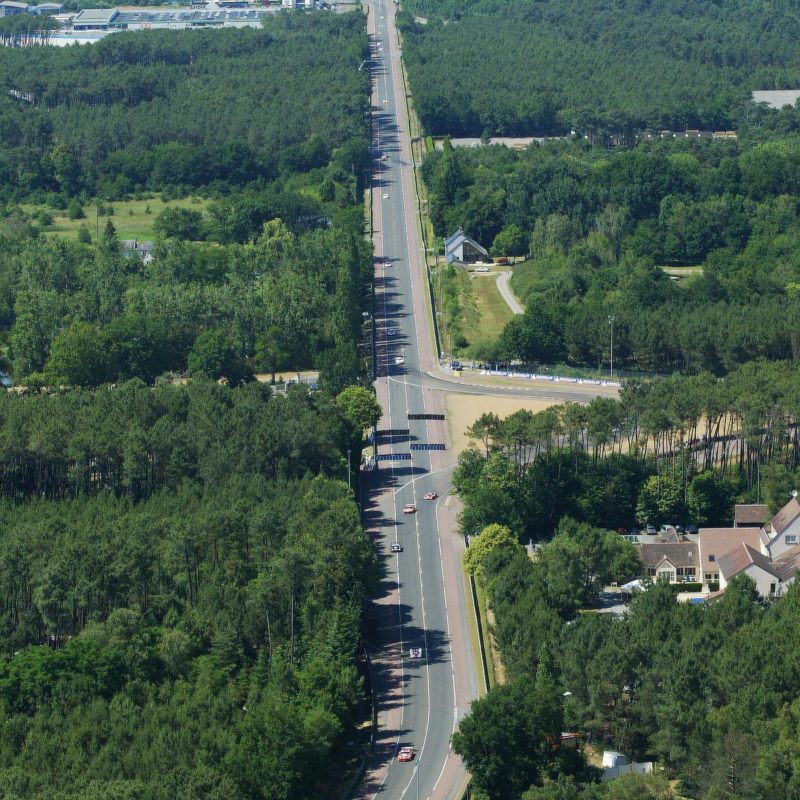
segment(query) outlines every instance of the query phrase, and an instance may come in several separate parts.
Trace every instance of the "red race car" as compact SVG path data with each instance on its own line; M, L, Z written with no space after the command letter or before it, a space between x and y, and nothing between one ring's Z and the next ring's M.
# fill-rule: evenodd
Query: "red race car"
M433 500L437 499L438 496L436 492L431 491L424 493L423 498L425 500Z
M414 514L418 511L415 504L406 504L403 509L403 514Z
M409 762L413 760L414 756L414 752L412 747L403 747L400 751L398 757L398 762Z

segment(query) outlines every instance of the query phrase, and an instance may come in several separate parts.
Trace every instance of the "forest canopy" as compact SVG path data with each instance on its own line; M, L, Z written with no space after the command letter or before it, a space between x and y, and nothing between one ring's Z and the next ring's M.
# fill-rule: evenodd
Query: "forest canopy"
M365 133L368 81L357 68L366 53L367 43L361 14L336 15L276 15L267 19L262 29L120 32L89 47L2 48L0 55L0 198L19 199L56 192L70 197L82 192L110 199L145 189L214 187L222 193L257 180L268 181L288 172L304 172L327 165L332 150Z
M692 0L622 0L610 3L599 0L407 0L401 17L405 56L416 109L428 134L479 137L482 133L523 136L559 134L603 128L730 129L743 114L745 103L753 89L794 88L800 85L800 57L794 44L800 33L800 18L795 4L744 0L699 3Z

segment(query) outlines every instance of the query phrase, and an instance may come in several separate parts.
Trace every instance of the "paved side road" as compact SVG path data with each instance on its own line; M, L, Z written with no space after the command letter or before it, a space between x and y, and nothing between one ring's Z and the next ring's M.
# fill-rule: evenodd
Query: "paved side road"
M496 279L496 285L501 295L513 313L517 315L524 313L524 309L513 293L510 286L510 280L512 273L509 271L498 275Z

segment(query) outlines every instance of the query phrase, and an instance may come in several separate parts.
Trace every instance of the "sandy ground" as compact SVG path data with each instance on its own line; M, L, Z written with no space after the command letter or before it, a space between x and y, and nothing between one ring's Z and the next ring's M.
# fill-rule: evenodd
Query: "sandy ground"
M515 397L470 395L451 393L445 399L451 444L454 454L459 454L471 444L465 430L474 423L483 413L492 412L503 418L523 408L534 412L541 411L551 406L561 404L552 400Z

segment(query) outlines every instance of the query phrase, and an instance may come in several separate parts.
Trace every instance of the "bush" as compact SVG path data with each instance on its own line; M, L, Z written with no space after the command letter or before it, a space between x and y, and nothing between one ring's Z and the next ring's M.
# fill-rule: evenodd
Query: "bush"
M77 198L72 198L67 205L67 215L69 219L74 220L84 219L85 215L84 210L80 202Z

